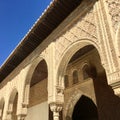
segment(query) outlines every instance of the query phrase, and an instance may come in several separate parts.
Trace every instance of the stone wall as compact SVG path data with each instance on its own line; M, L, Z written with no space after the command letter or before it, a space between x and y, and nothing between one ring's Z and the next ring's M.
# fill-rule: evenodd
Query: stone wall
M29 107L31 107L35 105L40 104L48 100L47 84L47 79L43 80L36 84L30 88L30 96L29 101L30 99Z
M48 113L49 108L48 110L48 104L46 100L45 102L43 102L40 104L33 106L28 109L28 113L26 118L24 119L27 120L48 120L49 114L48 116L49 111Z

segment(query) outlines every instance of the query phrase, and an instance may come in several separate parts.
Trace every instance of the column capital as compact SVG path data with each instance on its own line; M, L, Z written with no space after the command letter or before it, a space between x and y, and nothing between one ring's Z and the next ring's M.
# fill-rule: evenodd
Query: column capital
M23 107L25 108L20 108L22 109L18 110L17 116L17 120L24 120L27 115L27 107Z
M53 119L55 120L59 120L59 112L62 111L63 105L61 104L55 103L51 103L50 106L50 108L53 113Z
M17 113L17 115L18 115L22 116L20 115L25 116L27 115L27 107L25 107L20 109L19 109Z
M51 111L56 112L60 112L62 110L63 106L62 104L56 103L50 103L50 107Z
M18 115L17 118L17 120L25 120L25 117L27 116L22 115Z

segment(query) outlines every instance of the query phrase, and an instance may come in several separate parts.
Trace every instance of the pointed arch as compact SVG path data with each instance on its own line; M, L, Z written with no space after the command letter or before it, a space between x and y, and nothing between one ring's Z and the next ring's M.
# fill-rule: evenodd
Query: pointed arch
M91 96L85 93L84 93L81 91L77 89L76 89L74 93L69 99L65 108L65 116L66 120L72 120L72 116L74 109L74 108L76 104L82 96L85 96L91 99L92 100ZM93 101L95 105L95 101L93 99Z
M84 95L82 95L77 102L74 107L72 115L72 120L80 120L78 119L83 120L98 120L98 112L97 107L94 103L93 100L88 97Z

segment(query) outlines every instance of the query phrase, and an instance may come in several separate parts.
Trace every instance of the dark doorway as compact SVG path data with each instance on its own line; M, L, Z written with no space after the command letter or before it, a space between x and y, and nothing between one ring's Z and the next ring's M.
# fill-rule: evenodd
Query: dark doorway
M91 99L83 95L82 97L81 95L81 97L76 104L73 111L72 120L98 120L98 115L97 108Z

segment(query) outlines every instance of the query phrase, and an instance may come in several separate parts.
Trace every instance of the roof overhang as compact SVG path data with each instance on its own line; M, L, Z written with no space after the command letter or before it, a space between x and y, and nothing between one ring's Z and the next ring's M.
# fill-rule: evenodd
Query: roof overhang
M82 0L53 0L51 3L42 15L36 22L33 26L29 31L18 45L14 51L11 54L2 66L1 65L0 72L0 82L4 80L21 62L39 45L49 36L52 32L72 11L78 6L79 6Z

